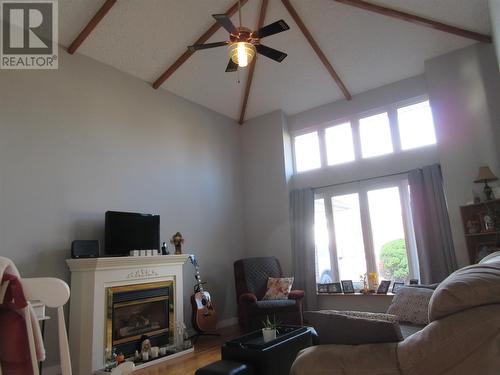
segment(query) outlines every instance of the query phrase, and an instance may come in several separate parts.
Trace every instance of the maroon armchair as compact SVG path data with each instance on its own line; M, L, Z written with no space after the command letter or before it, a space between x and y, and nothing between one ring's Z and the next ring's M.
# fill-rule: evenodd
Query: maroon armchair
M281 267L278 260L274 257L257 257L238 260L234 264L234 270L238 311L238 319L240 324L246 332L253 330L262 328L262 322L268 316L272 319L275 314L277 320L283 324L298 325L303 325L302 310L302 300L305 293L301 290L292 290L289 295L287 300L261 300L267 291L267 282L269 277L279 278L283 277Z

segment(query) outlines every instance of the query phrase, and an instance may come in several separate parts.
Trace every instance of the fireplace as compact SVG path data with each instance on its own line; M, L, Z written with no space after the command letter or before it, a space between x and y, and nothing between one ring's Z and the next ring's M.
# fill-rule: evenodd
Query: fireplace
M107 288L106 348L110 350L115 347L116 353L123 353L126 357L134 354L136 350L140 351L142 341L147 338L151 341L152 346L161 346L174 343L174 334L175 324L174 314L173 281L158 282L112 287Z
M176 328L184 323L184 313L183 266L188 260L188 254L165 256L111 257L68 259L67 263L71 271L71 293L69 327L69 341L74 374L90 375L95 374L106 365L105 352L113 347L113 340L118 352L133 354L139 345L137 337L143 335L150 336L153 346L179 345L183 340ZM140 303L149 298L155 304L141 315L148 314L145 318L149 323L139 317L135 318L138 324L127 322L129 312L141 314ZM126 328L113 337L113 312L122 316L122 328ZM156 362L167 361L192 351L192 349L163 357ZM164 332L166 319L158 317L159 309L164 312L168 322L168 332ZM154 295L129 295L121 293L140 291L152 293ZM144 367L156 361L151 361L143 365L136 365L136 368ZM138 304L127 306L127 302L131 302L135 299ZM118 304L114 310L113 303ZM116 300L112 300L116 293Z

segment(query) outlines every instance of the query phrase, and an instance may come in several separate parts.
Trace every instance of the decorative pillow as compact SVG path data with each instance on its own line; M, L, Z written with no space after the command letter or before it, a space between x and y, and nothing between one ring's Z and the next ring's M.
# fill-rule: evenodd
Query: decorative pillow
M320 344L331 344L354 345L377 343L401 342L403 338L396 316L385 314L350 311L321 310L323 311L308 311L304 313L304 317L306 324L314 327L319 337Z
M279 300L288 299L288 294L290 293L294 279L293 277L285 278L276 278L268 277L267 290L265 296L264 294L263 300Z
M429 302L434 291L426 288L404 287L399 289L387 311L388 314L392 314L397 316L400 322L406 322L421 325L427 325L429 322L428 312L429 308Z

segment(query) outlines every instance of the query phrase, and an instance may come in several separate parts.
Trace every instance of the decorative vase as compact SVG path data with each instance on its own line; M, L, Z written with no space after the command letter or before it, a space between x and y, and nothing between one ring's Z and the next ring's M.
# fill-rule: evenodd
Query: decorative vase
M268 342L273 340L276 339L276 329L267 328L263 328L262 331L264 342Z

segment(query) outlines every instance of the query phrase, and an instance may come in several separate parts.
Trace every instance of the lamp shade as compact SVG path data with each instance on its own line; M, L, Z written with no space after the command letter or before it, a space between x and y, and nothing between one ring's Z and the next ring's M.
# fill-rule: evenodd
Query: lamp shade
M499 179L496 177L488 166L483 166L479 168L479 171L478 176L474 182L476 183L485 182L495 181Z

